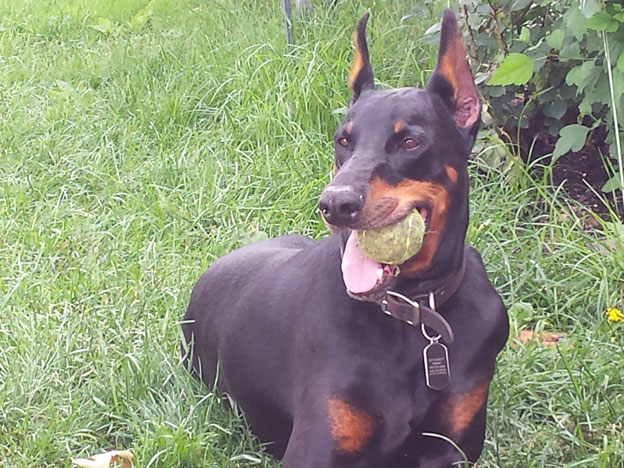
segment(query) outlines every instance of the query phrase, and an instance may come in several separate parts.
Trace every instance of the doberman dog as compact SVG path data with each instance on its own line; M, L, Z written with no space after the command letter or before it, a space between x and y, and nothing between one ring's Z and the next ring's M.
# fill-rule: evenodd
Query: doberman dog
M335 133L335 175L320 196L319 209L333 235L320 241L293 235L271 239L244 247L217 260L202 276L193 289L183 325L189 368L205 382L232 396L245 413L251 429L275 456L282 459L284 468L382 468L449 467L478 459L483 448L488 393L496 358L508 336L508 317L501 299L489 281L479 253L465 243L468 214L467 160L479 126L480 104L454 13L448 9L443 16L438 64L425 89L409 88L375 90L365 35L368 14L361 19L354 34L355 56L349 75L352 97L345 120ZM418 253L400 265L382 265L366 257L357 245L357 231L392 225L413 210L419 210L426 223L425 237Z

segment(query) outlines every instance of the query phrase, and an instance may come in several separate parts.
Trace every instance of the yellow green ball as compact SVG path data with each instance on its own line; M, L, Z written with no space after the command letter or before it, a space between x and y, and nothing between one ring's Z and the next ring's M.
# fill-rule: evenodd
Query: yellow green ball
M369 258L377 262L392 265L398 265L403 263L415 255L420 249L422 245L426 229L425 223L418 210L412 210L405 218L394 224L378 229L371 229L358 231L358 243L363 253Z

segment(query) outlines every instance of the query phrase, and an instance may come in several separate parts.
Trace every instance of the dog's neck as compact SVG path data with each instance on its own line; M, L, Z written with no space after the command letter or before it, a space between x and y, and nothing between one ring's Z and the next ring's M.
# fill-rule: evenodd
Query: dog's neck
M425 298L431 293L434 293L436 306L438 307L448 300L458 289L463 279L466 267L465 262L465 257L462 255L453 269L447 274L425 279L398 277L393 289L402 294L412 299Z

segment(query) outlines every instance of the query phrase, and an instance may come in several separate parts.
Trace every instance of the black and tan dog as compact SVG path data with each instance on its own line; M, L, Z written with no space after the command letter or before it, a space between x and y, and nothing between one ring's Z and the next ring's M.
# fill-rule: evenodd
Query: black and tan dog
M360 22L355 33L355 57L349 77L352 98L345 121L335 133L335 176L320 196L319 208L334 235L318 242L299 236L286 236L244 247L215 262L195 285L182 329L191 350L190 365L205 383L231 395L246 414L252 430L288 468L428 468L457 466L463 460L476 461L483 448L488 390L497 356L508 336L507 312L488 279L478 252L464 243L468 217L467 159L479 125L480 105L454 14L447 10L443 19L438 63L426 89L406 88L375 91L365 36L367 15ZM356 231L391 225L413 210L419 210L428 228L420 252L401 265L382 265L365 257L357 244Z

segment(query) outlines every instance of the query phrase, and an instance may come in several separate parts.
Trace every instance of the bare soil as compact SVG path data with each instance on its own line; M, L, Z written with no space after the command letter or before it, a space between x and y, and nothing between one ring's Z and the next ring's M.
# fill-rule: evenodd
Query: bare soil
M553 168L553 182L556 186L563 185L569 197L581 203L593 212L609 219L609 206L613 212L618 212L615 204L617 199L617 207L622 207L622 200L621 193L617 191L617 198L610 194L602 193L601 189L610 177L605 168L605 162L596 148L589 147L575 153L571 152L560 157Z
M622 220L622 193L618 191L611 193L602 193L602 188L611 176L606 169L610 162L612 167L617 167L616 161L609 159L608 147L605 143L606 131L604 127L599 127L590 132L590 137L584 147L579 152L570 152L560 157L555 163L552 169L552 183L556 186L563 186L566 192L561 192L580 203L592 212L607 220L611 219L611 212L617 213ZM552 154L557 139L552 137L541 124L541 119L536 118L530 127L521 134L520 146L524 149L531 148L531 153L525 150L523 156L525 160L534 159L542 160L544 155ZM574 115L570 123L576 122L576 115ZM548 165L551 161L547 158L543 162ZM506 134L517 134L514 129ZM589 223L595 227L597 223Z

